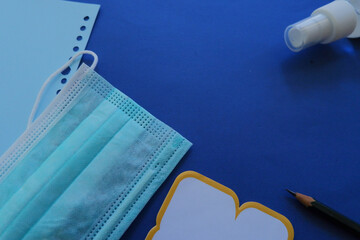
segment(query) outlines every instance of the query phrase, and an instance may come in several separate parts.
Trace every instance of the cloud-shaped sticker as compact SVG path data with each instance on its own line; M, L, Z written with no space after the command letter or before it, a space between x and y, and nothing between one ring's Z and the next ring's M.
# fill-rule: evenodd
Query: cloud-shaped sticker
M170 190L158 214L156 221L157 225L148 233L146 240L226 240L240 239L241 240L293 240L294 236L294 231L292 226L287 218L258 203L252 202L246 203L239 207L239 200L235 193L230 189L198 173L191 171L182 173L178 176Z

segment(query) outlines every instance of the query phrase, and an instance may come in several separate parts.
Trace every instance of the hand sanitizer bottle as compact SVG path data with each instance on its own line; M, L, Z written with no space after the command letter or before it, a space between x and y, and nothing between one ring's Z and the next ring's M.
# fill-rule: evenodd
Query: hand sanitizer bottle
M326 44L345 37L353 38L360 37L360 0L336 0L328 4L315 10L309 17L287 27L285 31L285 41L290 50L297 52L319 43Z

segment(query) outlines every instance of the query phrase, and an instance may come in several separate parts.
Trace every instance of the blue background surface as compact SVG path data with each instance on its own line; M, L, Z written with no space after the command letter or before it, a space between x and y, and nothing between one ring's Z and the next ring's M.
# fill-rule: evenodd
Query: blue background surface
M192 141L194 146L147 205L122 238L128 240L144 239L150 229L154 226L157 213L176 176L185 170L194 170L211 178L234 190L242 203L249 201L257 201L284 215L293 223L296 240L322 239L358 239L343 228L307 210L292 198L284 189L289 188L315 197L360 223L360 176L360 120L360 40L342 40L326 46L317 46L297 54L292 53L285 45L282 34L286 26L308 16L313 10L329 1L311 0L279 0L275 1L245 0L85 0L80 2L98 3L102 5L87 48L99 54L100 62L96 70L115 86L132 98L150 112Z

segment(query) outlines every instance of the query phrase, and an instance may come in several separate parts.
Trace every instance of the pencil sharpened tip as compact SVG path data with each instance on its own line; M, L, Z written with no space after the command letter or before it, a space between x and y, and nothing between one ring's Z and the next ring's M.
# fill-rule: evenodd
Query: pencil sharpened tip
M296 196L296 192L292 191L288 189L285 190L291 194L291 195Z

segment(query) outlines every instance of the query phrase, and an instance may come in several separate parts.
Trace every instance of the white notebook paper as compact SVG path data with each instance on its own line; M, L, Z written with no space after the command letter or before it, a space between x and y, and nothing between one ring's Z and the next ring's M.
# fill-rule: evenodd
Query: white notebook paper
M75 52L84 50L88 40L100 6L93 4L88 4L57 0L3 0L0 5L0 154L1 156L23 132L26 127L27 120L39 89L50 74L63 65ZM40 112L53 99L79 65L79 59L71 67L71 71L66 75L57 77L48 89L40 106Z

